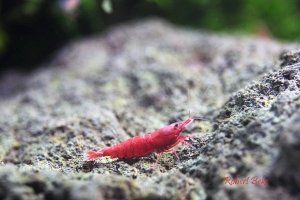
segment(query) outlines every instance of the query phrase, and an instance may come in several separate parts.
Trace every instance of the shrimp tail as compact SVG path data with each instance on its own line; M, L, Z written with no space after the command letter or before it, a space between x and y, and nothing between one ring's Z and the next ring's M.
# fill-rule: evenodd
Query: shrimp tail
M85 160L89 160L99 157L103 156L103 151L99 150L101 151L91 151L93 150L89 151L85 154L84 159Z

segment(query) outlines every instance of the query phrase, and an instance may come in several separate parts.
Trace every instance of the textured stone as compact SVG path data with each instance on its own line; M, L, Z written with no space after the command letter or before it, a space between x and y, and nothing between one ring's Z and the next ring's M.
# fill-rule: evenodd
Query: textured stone
M53 60L38 71L26 76L6 76L18 77L11 86L11 78L4 78L1 84L0 117L0 199L185 199L275 199L283 198L288 199L299 198L299 163L300 63L300 54L298 50L288 51L297 48L297 44L282 44L275 41L252 38L206 33L178 28L156 19L122 25L109 30L100 36L75 42L62 49ZM165 154L157 165L155 155L139 159L123 160L104 158L84 163L82 155L88 150L110 146L130 137L150 132L169 123L188 117L189 110L194 115L207 117L209 121L197 121L185 132L196 139L190 142L195 148L178 147L179 160L172 154ZM243 185L230 185L223 183L226 175L234 178L263 177L269 181L266 185L247 184Z

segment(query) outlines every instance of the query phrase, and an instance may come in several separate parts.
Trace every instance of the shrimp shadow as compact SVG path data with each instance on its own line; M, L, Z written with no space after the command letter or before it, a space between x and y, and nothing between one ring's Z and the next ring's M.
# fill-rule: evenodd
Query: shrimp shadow
M148 157L132 158L116 158L112 160L107 161L103 160L95 160L83 161L82 165L81 166L81 170L84 172L90 172L94 170L92 169L99 168L110 168L113 166L119 166L125 163L131 166L136 165L134 164L142 162L151 163L155 162L155 158L152 156L146 156Z
M129 165L131 165L131 166L135 164L136 163L142 162L151 163L156 162L156 160L154 156L152 155L144 157L130 158L125 158L117 159L116 162L120 162L122 161Z
M102 166L114 164L122 164L122 162L123 162L129 165L134 165L136 163L141 161L143 159L139 158L117 158L115 159L107 162L103 162L99 161L95 162L95 166Z
M119 159L115 161L120 162L122 161L129 165L134 165L136 163L141 161L143 159L139 158L121 158L123 159Z

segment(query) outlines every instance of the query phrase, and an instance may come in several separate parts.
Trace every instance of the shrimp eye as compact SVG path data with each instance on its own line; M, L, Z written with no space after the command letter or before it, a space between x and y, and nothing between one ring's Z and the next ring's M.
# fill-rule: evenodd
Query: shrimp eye
M176 127L178 127L178 124L173 125Z

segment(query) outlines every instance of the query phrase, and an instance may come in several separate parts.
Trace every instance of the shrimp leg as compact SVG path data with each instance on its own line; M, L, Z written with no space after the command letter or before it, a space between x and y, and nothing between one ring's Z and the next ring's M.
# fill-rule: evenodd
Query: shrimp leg
M177 145L177 144L181 142L182 143L190 147L196 148L189 143L185 141L185 139L189 139L193 138L187 135L184 136L179 136L176 143L175 143L167 149L162 152L170 152L174 153L178 160L180 161L180 159L176 151L173 147Z
M170 152L174 153L178 160L179 161L180 161L179 157L175 149L171 148L172 149L165 150L162 152Z

